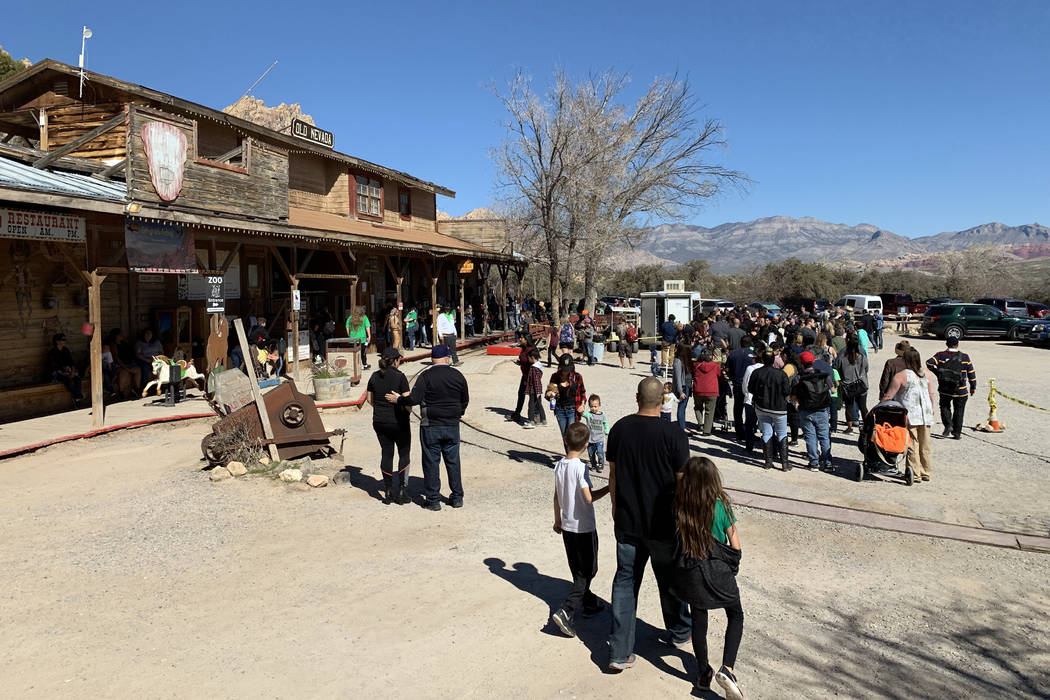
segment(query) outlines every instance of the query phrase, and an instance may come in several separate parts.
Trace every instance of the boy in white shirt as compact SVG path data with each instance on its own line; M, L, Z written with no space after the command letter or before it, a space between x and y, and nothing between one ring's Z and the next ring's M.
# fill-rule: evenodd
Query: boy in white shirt
M565 434L567 454L555 467L554 532L561 534L573 580L571 591L563 604L552 616L552 620L563 633L570 637L575 636L573 621L576 609L582 604L584 616L592 616L605 608L590 589L590 584L597 572L598 541L593 502L608 494L608 486L592 492L587 466L581 458L588 446L591 431L585 423L578 422L568 425Z

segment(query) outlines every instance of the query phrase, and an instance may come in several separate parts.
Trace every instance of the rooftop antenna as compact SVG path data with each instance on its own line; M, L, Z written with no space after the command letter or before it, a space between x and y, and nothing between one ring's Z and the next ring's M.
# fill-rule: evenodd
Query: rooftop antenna
M80 71L79 80L79 98L82 98L84 82L85 82L84 72L85 54L85 43L87 38L91 38L93 35L92 30L83 25L82 32L82 47L79 56L79 67Z
M238 102L244 99L266 76L278 63L276 59L267 70L251 85L237 101Z

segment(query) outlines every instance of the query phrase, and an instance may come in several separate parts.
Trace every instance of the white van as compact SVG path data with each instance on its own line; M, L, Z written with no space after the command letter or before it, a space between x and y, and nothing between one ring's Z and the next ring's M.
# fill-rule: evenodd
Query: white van
M883 309L882 300L879 296L871 295L847 295L835 303L835 306L839 307L851 312L858 313L866 310L870 313L882 312Z

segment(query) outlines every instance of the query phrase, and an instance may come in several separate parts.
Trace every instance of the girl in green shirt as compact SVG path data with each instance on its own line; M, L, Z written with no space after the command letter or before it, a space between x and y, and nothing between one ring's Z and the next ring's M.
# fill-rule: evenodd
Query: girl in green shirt
M716 550L722 543L739 552L740 543L731 501L723 488L719 471L710 459L703 457L691 457L679 475L674 504L675 520L684 558L694 560L718 559ZM743 625L743 613L738 593L734 593L732 602L707 607L725 607L728 621L725 637L722 665L716 674L708 663L706 635L708 618L707 611L694 604L690 605L693 647L700 671L695 686L701 690L709 689L712 679L717 680L726 693L726 697L743 700L743 695L734 673L734 666L742 637ZM731 589L736 591L735 581L731 578Z
M367 361L367 348L371 340L371 325L363 306L359 306L354 309L352 314L347 317L346 324L347 336L351 339L361 341L361 347L362 363L363 369L367 370L371 368Z

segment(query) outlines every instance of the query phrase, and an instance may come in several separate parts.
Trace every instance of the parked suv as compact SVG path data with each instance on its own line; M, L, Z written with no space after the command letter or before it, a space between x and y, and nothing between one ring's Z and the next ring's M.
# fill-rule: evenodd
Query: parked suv
M992 306L1009 315L1023 318L1028 316L1027 304L1024 300L1007 298L984 298L976 300L975 304L984 304Z
M917 302L913 299L912 295L898 292L892 293L882 293L878 295L882 299L884 312L893 314L902 312L908 314L922 314L927 310L928 306L925 302Z
M1040 303L1028 301L1026 304L1028 316L1032 318L1041 319L1046 318L1050 312L1050 306Z
M993 306L981 304L953 304L934 306L927 310L922 319L921 332L935 335L942 338L954 337L959 338L971 336L1003 336L1013 339L1018 337L1018 325L1023 319L1007 315Z

